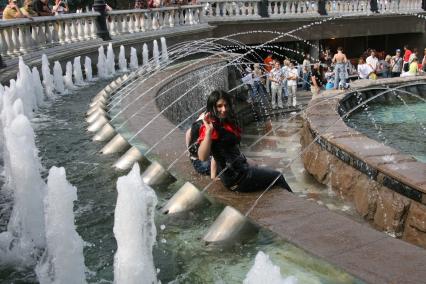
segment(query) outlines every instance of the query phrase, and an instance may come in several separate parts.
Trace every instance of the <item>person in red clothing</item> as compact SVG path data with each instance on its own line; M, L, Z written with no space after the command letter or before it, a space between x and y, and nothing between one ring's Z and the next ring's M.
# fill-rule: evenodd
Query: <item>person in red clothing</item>
M199 145L198 152L198 157L201 161L205 161L212 155L217 168L217 172L222 174L218 176L225 186L232 191L249 192L267 189L270 185L275 185L292 192L282 173L273 169L266 167L259 167L248 163L246 157L240 152L239 145L241 138L241 128L239 127L234 108L231 95L224 91L215 90L211 93L207 100L207 112L203 119L203 124L200 128L198 141Z
M403 71L406 72L408 71L410 62L409 61L410 57L412 53L412 52L408 47L408 45L404 45L404 49L403 62Z
M264 60L264 65L265 73L270 73L274 66L274 60L272 57L272 53L269 53L267 57ZM266 90L269 95L270 93L270 86L271 82L270 82L268 74L266 74Z

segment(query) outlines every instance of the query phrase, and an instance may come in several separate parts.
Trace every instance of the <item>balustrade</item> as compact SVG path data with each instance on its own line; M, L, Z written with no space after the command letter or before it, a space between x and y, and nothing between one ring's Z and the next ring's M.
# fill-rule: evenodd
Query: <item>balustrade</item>
M150 9L117 10L109 12L107 18L107 24L110 35L115 36L174 27L184 25L193 25L200 24L204 19L208 22L247 19L260 19L259 9L265 3L260 0L243 0L239 1L223 0L201 0L201 5L191 5ZM100 13L89 13L69 14L47 17L36 17L32 20L22 19L0 21L0 56L15 56L23 54L39 49L75 42L89 41L97 38L95 22ZM312 17L318 17L318 0L269 0L264 8L268 11L269 16L273 18ZM326 5L327 12L333 15L370 14L370 0L327 0ZM378 0L379 13L415 13L421 11L421 0Z
M259 7L261 0L246 0L242 1L220 0L200 0L203 7L202 11L203 17L210 19L217 19L236 18L234 17L243 18L260 18L259 11Z
M142 9L122 10L112 11L108 13L108 18L107 22L109 31L112 36L120 35L130 33L142 32L166 28L170 28L181 25L193 25L201 23L201 15L202 5L185 5L187 6L158 8L152 9Z
M96 38L96 29L95 20L99 13L87 13L83 14L71 14L43 17L34 17L33 20L25 19L18 19L14 20L0 21L0 55L5 56L14 56L24 54L39 49L73 42L90 40Z

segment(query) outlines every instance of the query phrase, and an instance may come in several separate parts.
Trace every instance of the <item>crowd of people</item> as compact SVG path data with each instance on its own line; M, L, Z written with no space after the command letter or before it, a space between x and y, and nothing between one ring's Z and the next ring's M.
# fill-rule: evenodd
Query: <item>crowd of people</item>
M384 52L377 52L373 49L368 49L357 59L349 60L340 46L334 55L328 47L321 53L319 60L313 61L307 53L299 64L287 58L281 61L270 53L261 64L257 63L247 66L244 71L242 81L246 84L249 94L249 101L269 103L273 109L287 107L296 106L297 102L296 94L298 90L310 91L314 95L318 95L322 90L339 89L345 89L349 87L350 81L360 79L374 80L380 78L413 76L426 73L426 48L421 59L417 47L412 50L406 45L403 50L397 49L393 56Z

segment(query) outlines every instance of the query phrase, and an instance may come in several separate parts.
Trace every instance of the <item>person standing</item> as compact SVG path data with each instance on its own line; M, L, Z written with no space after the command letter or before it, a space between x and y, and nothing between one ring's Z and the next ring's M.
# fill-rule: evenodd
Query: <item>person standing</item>
M265 71L268 75L266 76L267 80L266 81L266 90L269 95L270 93L270 87L269 74L271 71L274 65L274 63L273 65L274 60L272 57L272 53L269 53L265 59L264 60L264 67Z
M277 107L277 103L279 108L283 108L282 95L282 77L281 67L279 61L277 60L274 67L271 71L269 75L269 79L271 83L271 93L272 99L271 101L272 105L273 110Z
M422 6L421 4L422 9L426 11L426 0L422 0Z
M375 50L371 50L370 55L371 56L367 57L366 62L371 68L373 71L374 72L370 75L370 79L377 79L378 63L378 59L376 56Z
M326 6L326 0L318 0L318 13L323 16L326 16L327 15Z
M401 75L403 63L403 60L401 56L401 50L397 48L395 56L392 57L391 62L391 77L398 77Z
M364 57L360 57L358 63L357 70L359 79L368 79L373 73L373 71L370 65L369 65L365 62Z
M299 75L298 69L296 68L292 62L290 62L289 65L288 77L287 78L288 84L287 82L288 88L288 92L289 94L287 102L287 106L293 106L295 107L297 103L296 99L297 83Z
M379 13L378 8L378 4L377 0L370 0L370 8L371 12L375 13Z
M20 18L24 18L26 17L21 11L18 6L17 0L9 0L8 4L5 8L3 12L3 18L4 20L8 20Z
M412 53L413 52L409 49L408 45L404 45L403 50L404 48L403 62L403 66L402 70L405 72L407 72L409 68L409 60Z
M310 72L311 66L310 68L311 63L309 59L309 54L305 54L304 59L302 63L302 76L303 81L302 86L303 90L309 91L310 89Z
M33 9L38 15L39 16L50 16L54 14L52 12L48 5L48 0L34 0L33 5Z
M318 95L323 84L321 71L320 70L320 65L319 63L315 63L312 68L311 75L311 91L313 96Z
M421 68L423 72L426 72L426 47L424 50L424 55L421 63L422 67L423 68Z
M343 88L345 87L348 76L346 65L347 61L346 55L343 53L343 49L342 47L338 47L337 49L337 53L333 56L332 62L335 63L335 68L334 70L335 72L334 89L338 89L339 87Z
M56 0L55 3L55 4L52 8L52 12L56 15L68 13L69 11L68 5L61 0Z

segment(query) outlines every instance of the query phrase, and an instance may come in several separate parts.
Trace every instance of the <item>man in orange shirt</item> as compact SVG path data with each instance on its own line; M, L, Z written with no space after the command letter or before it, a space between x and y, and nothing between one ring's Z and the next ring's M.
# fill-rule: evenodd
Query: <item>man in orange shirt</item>
M403 71L406 72L408 71L409 67L409 60L412 53L412 52L408 47L408 45L404 45L404 49L403 62Z
M269 73L267 74L266 75L266 90L269 95L270 93L270 84L269 75L268 75L271 71L274 66L274 60L272 57L272 53L269 53L267 57L264 60L264 68L266 73Z

